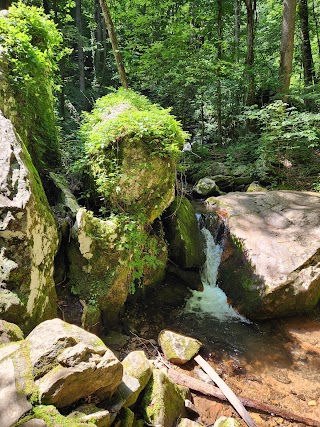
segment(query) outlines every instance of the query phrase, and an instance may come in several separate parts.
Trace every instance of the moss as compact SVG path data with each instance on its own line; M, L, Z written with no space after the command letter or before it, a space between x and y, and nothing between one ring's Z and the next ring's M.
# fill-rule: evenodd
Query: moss
M29 151L34 163L39 171L59 165L60 160L54 103L53 91L56 54L59 50L59 45L62 40L53 22L39 9L20 4L9 7L9 16L0 18L0 25L4 48L7 54L7 58L1 58L0 68L3 74L0 87L0 108L7 117L11 119Z
M16 377L16 387L18 392L28 397L28 400L33 404L39 403L39 392L38 388L35 383L33 375L33 369L30 355L29 344L25 341L21 341L20 347L18 351L14 353L12 357L13 363L15 367Z
M46 422L47 427L95 427L95 423L88 423L80 422L76 420L67 418L60 414L58 410L54 406L50 405L46 406L47 405L41 405L33 407L32 413L20 420L14 427L18 427L25 422L34 419L40 419Z
M166 239L169 243L169 255L171 259L183 268L201 267L205 261L205 255L203 249L203 242L194 210L189 200L183 197L177 197L163 216L163 220L165 228Z
M98 189L104 200L112 209L118 211L124 210L133 214L144 213L148 218L149 223L153 222L174 199L175 167L187 134L182 131L181 126L166 110L154 105L145 98L129 90L121 89L115 93L99 99L91 114L87 114L82 126L82 133L87 160Z
M10 341L19 341L24 339L23 333L21 329L15 324L13 323L7 322L4 320L0 320L0 329L4 331L8 336L10 339Z
M264 283L263 279L256 275L252 266L246 257L242 242L229 235L227 243L227 252L231 254L230 256L221 263L219 271L219 285L231 300L233 305L243 314L249 317L254 313L259 311L261 309L262 305L261 297L264 291Z
M132 427L134 420L135 414L128 408L122 408L120 412L120 421L121 419L120 427Z
M146 422L153 425L159 424L163 427L173 427L177 419L185 413L184 402L185 396L181 389L177 386L160 370L153 370L153 376L149 382L143 397L142 406L143 415Z

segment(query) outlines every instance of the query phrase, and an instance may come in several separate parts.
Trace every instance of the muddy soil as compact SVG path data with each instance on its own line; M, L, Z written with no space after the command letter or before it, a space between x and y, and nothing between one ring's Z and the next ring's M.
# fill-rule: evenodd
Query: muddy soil
M214 368L217 372L238 396L244 396L264 403L281 407L300 415L320 421L320 321L302 318L273 321L273 329L275 324L277 331L254 346L250 354L242 351L237 353L232 349L222 350L221 346L216 350L212 347L212 342L206 343L201 354ZM127 320L131 318L129 327L134 330L131 340L119 352L120 359L133 349L142 347L152 358L157 356L157 334L162 327L169 327L166 318L174 322L175 309L171 307L171 313L157 313L153 310L153 316L145 311L145 316L141 315L141 306L137 306L127 313ZM216 399L207 397L196 393L192 393L194 403L199 413L198 421L205 426L211 426L219 416L232 416L245 426L231 406ZM258 427L266 426L301 427L305 424L286 420L280 417L262 413L248 409ZM192 361L183 368L183 372L201 380L206 379ZM171 329L186 334L186 330L181 331L176 323ZM193 330L190 335L196 336Z

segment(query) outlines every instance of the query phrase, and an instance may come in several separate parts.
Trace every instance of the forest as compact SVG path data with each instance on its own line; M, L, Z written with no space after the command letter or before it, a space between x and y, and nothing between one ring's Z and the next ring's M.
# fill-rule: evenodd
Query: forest
M148 97L151 101L171 110L191 137L193 155L185 155L179 171L192 182L210 174L211 160L222 162L236 176L245 176L270 188L319 189L319 105L320 5L317 0L284 0L184 1L100 0L28 1L24 4L40 7L55 25L42 30L48 31L54 73L56 105L56 118L60 127L59 138L63 147L62 154L67 173L74 181L83 171L76 161L83 156L77 134L82 112L93 109L95 100L121 86L128 87ZM11 36L15 41L8 41L9 49L15 49L23 44L22 29L15 28ZM25 76L20 76L20 84L19 91L27 84ZM3 6L7 7L12 2L2 1Z
M320 0L0 0L0 427L144 427L239 427L320 426L319 361L320 343Z

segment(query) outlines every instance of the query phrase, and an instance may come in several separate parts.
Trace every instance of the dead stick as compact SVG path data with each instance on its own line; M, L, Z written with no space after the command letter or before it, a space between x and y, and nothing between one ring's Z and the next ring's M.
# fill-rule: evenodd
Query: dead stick
M244 406L258 410L272 415L276 415L288 420L299 422L312 427L320 427L320 422L309 418L303 417L288 410L275 406L267 404L248 398L239 396L239 399ZM208 396L218 398L216 399L227 401L226 397L223 394L217 387L196 379L185 374L179 373L172 369L169 369L168 374L172 381L180 385L184 386Z
M236 410L243 420L244 420L248 427L258 427L254 421L241 402L235 394L225 382L219 376L211 366L198 354L194 359L216 384L228 400Z

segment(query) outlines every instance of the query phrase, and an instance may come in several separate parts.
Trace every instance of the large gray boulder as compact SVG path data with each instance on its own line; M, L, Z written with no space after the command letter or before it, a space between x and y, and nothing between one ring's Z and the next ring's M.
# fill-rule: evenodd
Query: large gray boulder
M32 409L32 406L28 399L33 393L36 398L37 390L32 375L32 369L28 355L27 345L23 342L18 343L12 343L5 345L0 348L0 423L1 427L9 427L16 423L22 416Z
M56 295L53 278L54 259L58 242L58 237L55 222L51 212L38 174L24 145L16 134L12 124L0 113L0 214L0 239L1 243L0 254L0 317L8 321L17 323L25 331L30 331L34 326L42 321L56 316Z
M211 204L217 206L228 219L229 235L220 270L220 286L240 312L250 318L269 318L307 312L317 305L320 298L320 194L309 192L287 191L274 191L266 193L235 193L207 200Z
M41 402L45 404L52 404L59 408L68 406L82 398L98 393L100 398L105 398L111 395L117 388L121 381L123 370L122 365L112 352L108 349L98 337L74 325L69 324L59 319L54 319L42 323L31 332L26 339L29 347L33 374L40 393Z

